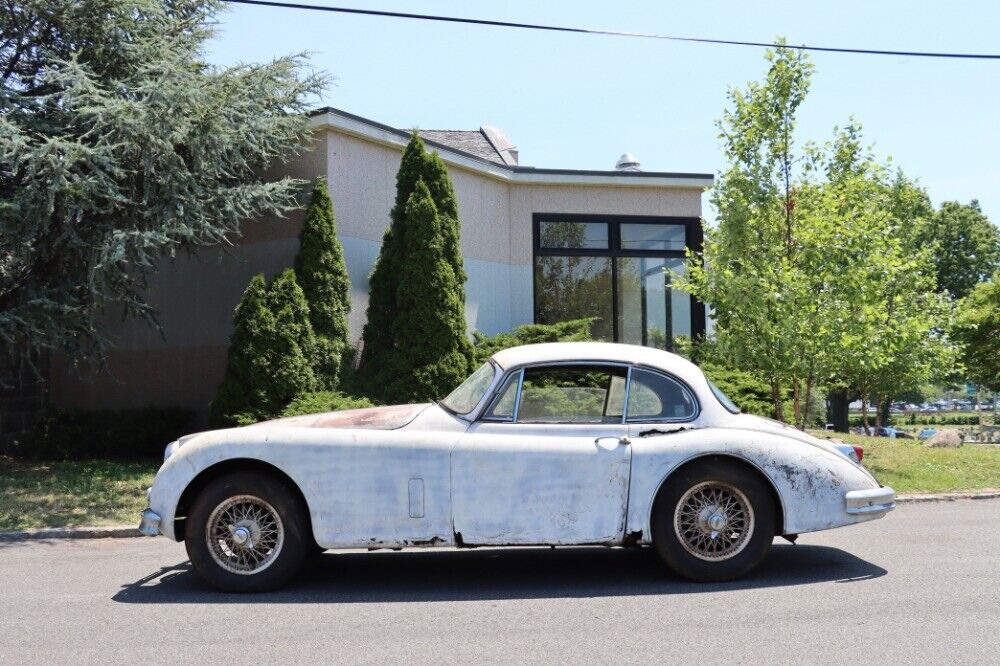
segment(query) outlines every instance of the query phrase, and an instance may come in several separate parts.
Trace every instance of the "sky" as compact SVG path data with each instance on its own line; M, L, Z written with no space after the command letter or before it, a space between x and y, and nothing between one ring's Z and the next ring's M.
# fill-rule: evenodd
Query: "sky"
M725 107L727 90L765 76L764 49L557 33L233 5L219 17L218 33L205 55L217 65L262 61L290 53L309 52L310 65L335 79L316 106L330 105L399 128L474 129L487 124L501 128L518 148L523 166L609 170L624 151L636 154L644 170L717 173L725 166L715 123ZM799 139L824 142L853 115L878 156L888 159L926 187L933 201L978 199L993 223L1000 222L1000 62L813 53L815 72L810 93L799 113ZM764 42L783 36L792 44L921 51L1000 52L1000 3L899 1L775 2L564 1L512 0L503 3L448 0L401 1L297 0L308 3L536 23Z

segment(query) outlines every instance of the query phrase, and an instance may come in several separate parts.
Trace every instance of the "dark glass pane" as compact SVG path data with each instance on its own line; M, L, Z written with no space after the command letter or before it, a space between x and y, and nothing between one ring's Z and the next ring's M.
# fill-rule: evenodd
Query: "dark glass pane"
M525 371L517 417L518 422L560 422L611 423L620 422L624 403L624 369L595 367L558 367L529 369Z
M661 374L633 368L627 411L627 419L631 421L670 419L685 420L693 417L696 410L695 405L689 393L674 379Z
M621 243L621 250L628 250L683 251L686 245L686 236L685 225L673 225L624 223L620 225Z
M612 340L612 300L611 259L607 257L571 257L541 256L535 258L534 282L536 310L535 323L552 324L569 320L592 317L598 318L591 331L595 339L608 341Z
M675 336L691 336L691 300L688 294L671 288L670 283L673 275L680 274L685 270L684 260L679 258L635 257L618 258L618 329L620 342L649 346L664 349L672 349Z
M608 224L599 222L562 222L542 221L539 226L540 246L547 249L608 249Z

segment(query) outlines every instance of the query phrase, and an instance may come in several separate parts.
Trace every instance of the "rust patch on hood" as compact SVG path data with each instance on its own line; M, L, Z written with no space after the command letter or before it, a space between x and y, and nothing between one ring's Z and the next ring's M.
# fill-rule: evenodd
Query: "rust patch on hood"
M265 422L258 425L266 425L270 427L299 427L316 428L392 430L400 428L408 424L430 405L426 404L404 405L365 408L283 418Z

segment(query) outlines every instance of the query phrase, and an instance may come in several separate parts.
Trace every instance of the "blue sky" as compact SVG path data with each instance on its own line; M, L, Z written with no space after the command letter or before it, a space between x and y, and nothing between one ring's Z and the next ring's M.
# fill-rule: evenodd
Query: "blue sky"
M209 58L219 64L264 60L281 54L310 51L312 64L336 78L322 102L393 126L435 129L474 129L486 123L502 128L519 149L521 164L543 167L610 169L621 152L634 152L647 170L717 172L723 165L715 122L725 105L727 89L764 76L765 64L762 49L528 31L233 5L222 15L218 38L210 45ZM868 141L926 187L934 201L978 199L995 224L1000 217L1000 61L967 61L816 53L812 92L800 111L800 138L824 141L852 115L863 123ZM791 43L905 50L999 52L1000 2L839 1L822 3L746 2L626 2L510 0L503 3L447 0L355 2L347 0L306 0L314 3L517 21L769 42L781 34Z

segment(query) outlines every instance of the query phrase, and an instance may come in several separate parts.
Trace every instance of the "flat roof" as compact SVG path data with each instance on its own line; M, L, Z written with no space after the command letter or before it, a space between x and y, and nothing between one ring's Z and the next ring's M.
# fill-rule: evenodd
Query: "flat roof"
M595 170L544 168L502 164L423 137L425 144L438 151L446 162L496 178L517 183L633 186L637 187L708 188L714 184L714 175L702 173L643 171ZM409 141L410 132L332 107L323 107L309 113L311 125L314 129L332 129L387 145L402 148Z

